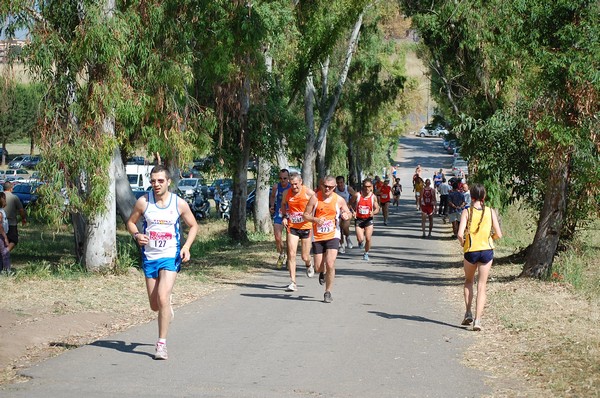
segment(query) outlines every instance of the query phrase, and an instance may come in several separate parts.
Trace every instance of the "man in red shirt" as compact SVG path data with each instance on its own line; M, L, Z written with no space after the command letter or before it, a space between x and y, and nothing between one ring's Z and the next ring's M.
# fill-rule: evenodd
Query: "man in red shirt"
M358 242L360 248L364 248L363 260L369 261L369 252L371 245L371 239L373 231L373 216L379 212L379 206L377 202L376 197L373 193L373 182L367 178L363 182L361 191L357 193L352 199L350 205L354 209L355 219L355 228Z
M433 216L436 206L437 201L436 198L436 191L431 186L431 180L426 178L425 186L422 190L420 197L421 212L422 218L422 229L423 237L426 237L425 228L425 221L427 217L429 220L429 232L428 236L431 237L433 222Z
M391 200L391 188L389 184L389 179L385 178L383 185L380 188L378 193L379 201L383 214L384 223L387 227L389 204Z

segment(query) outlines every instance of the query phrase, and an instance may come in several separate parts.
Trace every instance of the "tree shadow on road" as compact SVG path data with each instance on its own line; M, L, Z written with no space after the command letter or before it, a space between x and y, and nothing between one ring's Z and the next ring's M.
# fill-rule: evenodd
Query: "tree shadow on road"
M97 340L87 345L111 349L126 353L148 356L149 357L154 358L154 355L150 353L141 351L136 351L136 348L142 346L153 346L152 344L138 343L128 343L124 341L114 340Z
M340 268L336 268L336 277L350 276L357 277L362 277L380 281L400 284L434 286L458 286L464 283L464 279L461 277L450 278L442 277L436 273L427 274L426 271L420 273L397 271L390 270L388 271L373 271L362 269Z
M304 301L315 301L322 302L322 299L317 299L311 296L298 295L284 294L254 294L242 293L241 296L247 297L258 298L262 298L281 299L285 300Z
M468 328L464 326L451 324L437 320L433 319L426 318L421 316L408 315L396 314L391 314L383 312L375 311L368 311L369 313L388 319L401 319L409 321L420 322L424 322L437 324L458 329L466 330Z

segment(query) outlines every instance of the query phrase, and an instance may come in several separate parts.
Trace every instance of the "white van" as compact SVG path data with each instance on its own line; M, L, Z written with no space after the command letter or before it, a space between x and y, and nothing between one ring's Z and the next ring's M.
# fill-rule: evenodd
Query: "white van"
M131 188L137 190L147 190L151 187L150 178L150 172L154 166L150 165L144 165L126 164L126 174L130 184Z

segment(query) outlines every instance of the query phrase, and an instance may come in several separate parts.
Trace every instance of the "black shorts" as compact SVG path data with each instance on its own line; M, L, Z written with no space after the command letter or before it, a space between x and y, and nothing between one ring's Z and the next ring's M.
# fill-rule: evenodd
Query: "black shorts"
M486 264L493 260L494 254L494 250L485 250L481 251L468 252L464 253L464 259L472 264L476 264L480 263L482 264Z
M311 237L311 229L302 229L290 228L289 231L290 234L296 236L297 236L301 239L307 239Z
M16 225L15 226L9 225L9 228L7 232L6 232L9 243L14 243L15 245L17 244L19 239L18 234L18 229Z
M364 219L357 218L355 221L355 227L365 228L369 226L373 225L373 219L371 216L370 218Z
M333 239L322 241L316 241L312 243L313 249L313 254L321 254L325 252L327 250L331 250L333 249L337 251L339 248L339 243L340 239L338 238L333 238Z

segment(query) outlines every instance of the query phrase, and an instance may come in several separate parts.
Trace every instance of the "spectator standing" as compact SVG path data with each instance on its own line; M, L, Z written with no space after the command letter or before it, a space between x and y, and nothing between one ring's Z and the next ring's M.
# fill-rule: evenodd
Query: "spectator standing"
M471 196L468 184L466 182L462 184L462 190L464 195L465 201L465 209L466 209L470 208L471 204Z
M439 171L435 173L434 172L433 178L434 188L436 188L436 189L442 184L443 180L445 177L443 171L443 169L439 169Z
M9 246L9 242L7 234L9 227L8 219L6 213L4 209L6 206L6 196L4 192L0 192L0 234L1 238L0 247L0 251L2 260L2 264L0 264L0 271L2 271L9 275L11 271L11 264Z
M20 216L23 227L27 222L27 216L23 206L19 198L12 193L14 186L13 182L5 182L3 186L6 197L6 207L4 208L9 224L7 235L9 243L8 250L12 251L19 241L17 212Z
M449 215L449 219L452 224L453 233L452 237L456 239L460 219L463 208L465 204L464 195L459 187L459 181L454 181L452 188L453 188L448 197Z
M443 222L446 223L448 214L448 196L451 189L450 185L448 183L444 177L442 183L438 188L438 191L440 195L440 200L438 212L438 215L443 217Z

